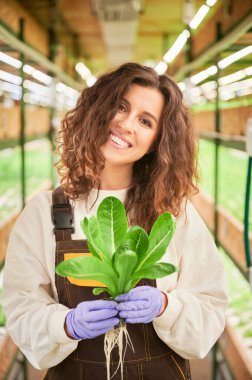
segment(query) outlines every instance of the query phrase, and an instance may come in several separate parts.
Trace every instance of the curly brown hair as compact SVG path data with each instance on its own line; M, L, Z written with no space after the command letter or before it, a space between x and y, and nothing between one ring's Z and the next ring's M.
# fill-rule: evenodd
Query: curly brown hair
M158 75L154 69L135 63L127 63L114 70L101 76L94 85L83 90L74 109L68 112L62 122L62 128L56 140L61 158L56 165L61 178L61 182L66 194L70 199L87 198L91 188L100 188L100 174L104 166L104 158L99 148L107 141L109 134L109 124L116 114L120 101L133 83L146 87L157 89L163 94L165 101L159 124L159 134L156 140L154 150L134 163L132 183L126 194L125 205L131 226L137 223L149 232L158 215L165 211L169 211L176 216L180 213L183 200L187 199L191 194L197 192L196 180L197 176L195 139L187 108L184 104L182 94L178 86L172 78L167 75Z

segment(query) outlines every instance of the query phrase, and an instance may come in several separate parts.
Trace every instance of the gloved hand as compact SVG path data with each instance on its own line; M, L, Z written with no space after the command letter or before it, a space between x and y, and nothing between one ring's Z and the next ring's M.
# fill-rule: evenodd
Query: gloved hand
M66 326L69 333L73 338L78 339L89 339L94 338L100 335L104 334L115 326L119 323L118 312L116 308L117 304L115 301L103 300L96 300L94 301L86 301L78 304L76 308L69 311L66 317Z
M118 302L117 309L121 318L124 318L127 323L148 323L152 321L155 317L159 315L163 305L163 297L162 292L158 289L154 287L148 286L141 286L134 288L127 293L119 295L114 299Z

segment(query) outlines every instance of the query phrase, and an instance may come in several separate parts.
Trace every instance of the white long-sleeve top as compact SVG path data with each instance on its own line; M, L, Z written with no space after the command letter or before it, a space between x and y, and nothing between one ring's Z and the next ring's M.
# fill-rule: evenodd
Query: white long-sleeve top
M64 328L64 321L69 309L63 305L59 303L55 281L55 249L56 245L50 214L52 199L52 192L43 192L34 197L25 208L19 217L10 236L4 271L3 292L3 303L7 319L7 328L11 337L35 368L42 369L49 368L58 364L77 348L78 341L69 338L66 334ZM176 231L165 254L160 261L173 263L180 268L179 272L157 280L157 287L168 294L168 305L165 311L161 316L154 319L153 325L158 336L172 349L183 357L188 359L205 357L224 329L225 317L225 309L227 301L224 271L218 252L211 236L205 225L190 202L188 200L185 212L177 220ZM75 232L72 236L73 239L86 239L80 227L80 222L84 216L89 217L96 213L98 205L106 197L112 195L124 201L127 190L100 190L98 199L90 211L90 207L96 199L97 191L92 189L87 205L84 201L78 200L73 202Z

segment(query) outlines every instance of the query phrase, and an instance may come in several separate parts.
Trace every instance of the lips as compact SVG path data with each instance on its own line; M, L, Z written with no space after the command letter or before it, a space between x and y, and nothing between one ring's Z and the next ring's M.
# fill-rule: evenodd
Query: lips
M127 148L132 147L132 144L128 141L120 136L117 136L119 135L112 133L114 132L110 132L110 136L109 136L113 143L114 143L120 147L123 148Z

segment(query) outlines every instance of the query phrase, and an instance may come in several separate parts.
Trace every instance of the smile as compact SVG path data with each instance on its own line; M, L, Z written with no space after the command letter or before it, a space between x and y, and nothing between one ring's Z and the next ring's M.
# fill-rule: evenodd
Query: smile
M127 142L124 140L120 138L116 135L112 133L111 132L109 137L111 142L115 144L112 145L115 145L120 148L128 148L132 146L129 142Z

